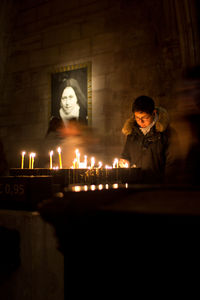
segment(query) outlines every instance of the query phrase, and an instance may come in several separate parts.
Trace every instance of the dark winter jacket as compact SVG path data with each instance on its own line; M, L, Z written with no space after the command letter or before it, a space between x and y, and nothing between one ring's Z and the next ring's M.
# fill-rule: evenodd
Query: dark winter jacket
M170 169L173 164L174 159L171 144L174 133L172 129L169 125L169 119L168 114L166 110L162 108L157 108L157 112L158 118L155 124L148 133L144 135L133 117L126 121L122 131L127 137L126 143L121 157L129 161L130 162L130 166L134 166L141 169L144 182L163 182L164 176L168 168Z

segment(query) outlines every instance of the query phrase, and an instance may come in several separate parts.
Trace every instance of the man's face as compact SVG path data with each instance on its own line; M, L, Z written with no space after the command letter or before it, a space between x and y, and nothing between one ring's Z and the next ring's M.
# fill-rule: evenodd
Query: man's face
M65 112L65 113L69 114L73 109L77 102L77 98L73 88L71 87L66 87L63 92L61 99L61 106Z
M153 121L153 113L152 115L145 112L134 112L134 116L137 123L140 127L144 128L150 125Z

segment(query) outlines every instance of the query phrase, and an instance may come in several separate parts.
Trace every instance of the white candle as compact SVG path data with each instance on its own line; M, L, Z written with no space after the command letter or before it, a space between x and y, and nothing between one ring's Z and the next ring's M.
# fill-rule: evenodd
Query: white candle
M76 157L73 162L73 167L75 170L76 166Z
M78 149L75 150L76 156L77 168L79 168L80 160L80 154Z
M101 166L103 165L101 161L98 163L98 167L99 169L103 167Z
M62 164L61 153L61 149L59 146L57 150L58 151L59 159L59 164L61 170L62 168Z
M32 158L31 167L33 170L34 166L34 159L36 155L35 153L32 153Z
M84 158L85 168L87 168L87 156L85 154Z
M25 151L22 152L21 165L21 169L25 168L24 167L24 157L26 153Z
M113 168L118 168L119 166L118 160L119 159L115 158L113 164Z
M91 159L91 168L94 168L95 162L95 158L93 156Z
M51 150L49 154L50 156L50 169L54 168L53 167L52 161L53 151Z

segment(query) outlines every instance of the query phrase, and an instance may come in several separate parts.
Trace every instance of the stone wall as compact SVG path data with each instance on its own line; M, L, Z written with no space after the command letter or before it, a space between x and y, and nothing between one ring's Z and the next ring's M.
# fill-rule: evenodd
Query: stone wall
M181 1L159 0L134 0L75 0L71 1L57 0L23 0L19 2L9 0L17 13L7 23L1 30L1 34L7 25L11 23L9 32L10 38L6 43L1 39L4 51L3 58L6 63L5 70L1 72L3 85L1 89L0 109L0 129L7 156L11 167L19 166L20 151L24 150L31 151L37 150L44 139L51 113L51 75L55 69L87 62L92 62L92 128L99 137L101 158L108 161L115 156L119 156L124 140L121 131L124 121L130 116L132 100L143 93L154 98L157 105L161 105L171 110L173 106L172 92L175 81L184 67L198 59L190 49L194 49L197 44L194 37L188 44L186 39L192 36L191 33L197 32L195 23L190 22L194 14L194 1L184 1L183 6ZM6 6L3 11L8 14L11 7ZM189 8L193 7L186 19L184 17ZM186 26L189 21L190 27Z

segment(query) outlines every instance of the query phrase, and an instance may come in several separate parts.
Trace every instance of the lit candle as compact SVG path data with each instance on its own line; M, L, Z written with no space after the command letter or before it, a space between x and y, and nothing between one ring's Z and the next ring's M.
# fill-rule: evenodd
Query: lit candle
M95 185L91 185L90 188L92 191L96 190L96 186Z
M32 153L30 153L29 156L29 169L31 169L32 163Z
M87 168L87 156L85 154L84 158L85 168Z
M119 185L116 183L114 184L113 185L113 189L118 189Z
M99 169L103 167L101 166L103 165L101 161L98 163L98 167Z
M61 153L61 149L62 148L58 147L57 152L58 150L59 160L60 169L62 169L62 164Z
M118 168L119 166L118 160L119 159L115 158L113 164L113 168Z
M91 168L94 168L95 162L95 158L93 156L91 159Z
M26 153L24 150L22 153L21 165L21 169L25 168L24 167L24 157Z
M77 169L78 167L79 169L80 159L80 154L78 149L75 150L76 156Z
M76 159L74 159L73 163L73 167L75 170L76 166Z
M105 165L105 169L112 169L112 166Z
M52 161L53 151L51 150L49 154L50 154L50 169L54 168L53 167Z
M37 155L34 153L32 153L32 158L31 167L33 170L34 166L34 157Z
M88 191L88 186L86 185L84 185L84 191Z
M103 185L101 184L99 184L98 189L101 190L103 189Z
M80 192L81 190L81 186L74 186L73 188L72 186L72 191L76 192Z

